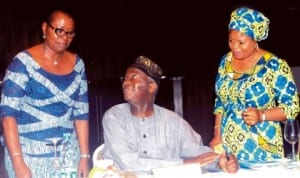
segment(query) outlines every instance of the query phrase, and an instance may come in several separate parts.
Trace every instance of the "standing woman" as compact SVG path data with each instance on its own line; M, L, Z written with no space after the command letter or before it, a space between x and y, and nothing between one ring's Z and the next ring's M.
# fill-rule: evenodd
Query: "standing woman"
M292 72L286 61L270 52L259 47L258 42L267 38L269 27L269 19L259 11L245 7L241 7L232 12L229 27L228 43L230 51L222 57L218 70L215 86L216 95L214 112L215 116L215 127L214 136L209 145L214 148L218 145L236 155L239 160L264 161L284 157L283 139L280 122L289 119L295 119L299 112L299 101L297 89L293 77Z
M43 41L42 43L20 52L14 57L5 74L1 97L0 114L3 122L5 145L5 164L9 177L28 178L48 177L53 167L54 150L53 146L49 146L49 141L53 138L61 138L67 134L71 135L72 148L75 153L76 165L78 164L78 176L87 177L89 169L89 136L88 115L89 108L88 101L86 73L83 60L77 55L67 50L72 41L75 36L75 24L74 20L68 13L55 9L46 21L42 23Z

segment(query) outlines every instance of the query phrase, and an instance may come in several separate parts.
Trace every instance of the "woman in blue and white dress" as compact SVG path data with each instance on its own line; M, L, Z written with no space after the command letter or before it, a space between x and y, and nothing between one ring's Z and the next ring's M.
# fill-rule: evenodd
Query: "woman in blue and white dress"
M89 147L88 112L89 110L87 84L85 68L83 60L77 55L67 50L75 35L75 24L74 20L68 13L59 10L55 10L46 21L42 23L43 41L42 43L20 52L14 57L6 72L3 83L0 110L0 115L3 122L5 146L5 164L9 177L27 178L50 177L55 153L53 145L49 144L53 138L63 138L66 134L71 135L70 139L72 144L72 149L76 154L75 158L76 162L77 174L87 178L89 167Z

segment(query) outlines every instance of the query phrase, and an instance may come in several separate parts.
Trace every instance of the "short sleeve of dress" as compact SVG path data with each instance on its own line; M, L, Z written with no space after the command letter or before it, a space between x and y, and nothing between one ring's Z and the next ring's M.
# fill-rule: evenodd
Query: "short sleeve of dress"
M79 94L78 95L75 101L76 102L74 106L74 111L73 113L74 119L85 120L87 120L89 117L88 112L89 114L88 95L88 88L86 75L85 66L83 61L81 58L77 57L77 62L75 68L76 72L77 71L80 78Z
M274 72L276 79L274 83L274 90L277 102L278 102L278 107L282 109L285 113L288 119L289 118L296 118L299 113L300 108L299 103L299 98L297 89L293 76L291 68L288 65L286 61L281 59L280 61L279 59L279 65L278 69Z
M15 56L10 64L7 69L3 80L2 92L1 96L0 113L0 117L4 117L8 116L17 117L19 114L19 109L18 109L22 102L22 100L25 94L25 90L26 84L28 81L28 75L29 75L26 67L27 63L26 62L26 55L28 55L24 52L21 52Z

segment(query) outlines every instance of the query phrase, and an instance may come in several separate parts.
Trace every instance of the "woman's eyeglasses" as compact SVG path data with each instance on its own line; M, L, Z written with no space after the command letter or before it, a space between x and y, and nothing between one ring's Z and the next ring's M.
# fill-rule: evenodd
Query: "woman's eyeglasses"
M74 30L72 31L65 31L64 29L60 28L56 28L52 26L52 25L47 22L47 25L54 30L54 31L57 36L62 37L66 35L67 35L68 38L73 38L75 36L75 32Z

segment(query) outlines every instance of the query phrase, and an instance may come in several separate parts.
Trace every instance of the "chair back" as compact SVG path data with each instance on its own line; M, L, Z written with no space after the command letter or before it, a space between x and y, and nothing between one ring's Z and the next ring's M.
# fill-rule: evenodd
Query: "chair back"
M104 144L102 144L98 146L93 153L92 158L94 168L97 163L98 162L102 160L103 160L103 156L102 152L104 148Z

